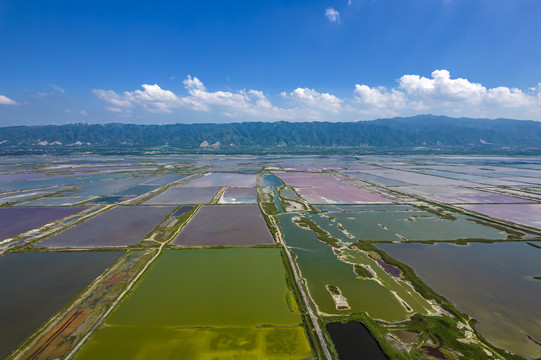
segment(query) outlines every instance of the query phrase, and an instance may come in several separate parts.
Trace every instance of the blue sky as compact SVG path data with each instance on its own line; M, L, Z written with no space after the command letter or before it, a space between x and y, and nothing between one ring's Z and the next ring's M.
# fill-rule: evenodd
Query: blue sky
M0 126L85 122L177 123L259 121L352 121L427 113L461 116L541 120L541 0L446 0L234 1L140 1L60 1L0 0Z

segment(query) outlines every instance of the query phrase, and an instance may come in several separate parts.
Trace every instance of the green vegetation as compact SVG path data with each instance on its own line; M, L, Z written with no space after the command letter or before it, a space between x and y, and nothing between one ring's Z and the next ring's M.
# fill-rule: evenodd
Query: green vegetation
M444 316L440 317L432 317L415 314L406 325L405 330L414 331L419 333L423 333L423 336L441 343L444 348L451 349L458 351L467 359L493 359L485 353L482 346L477 343L469 344L457 340L464 338L463 331L457 327L458 323L457 318L452 318ZM498 352L506 359L520 359L522 358L508 353ZM414 357L418 354L420 355L424 353L421 349L417 348L415 353L411 353Z
M415 206L420 209L437 215L442 218L448 220L457 220L457 218L456 217L452 215L452 213L443 209L438 205L434 204L431 205L433 206L429 206L417 204Z
M414 288L423 298L436 300L439 303L449 303L446 299L439 295L418 278L413 269L408 266L407 265L397 261L369 242L365 241L361 241L351 245L351 247L366 251L371 251L377 253L386 264L394 266L400 269L405 278L412 284Z
M536 248L541 249L541 246L538 245L531 242L527 242L527 244L531 246Z
M333 285L327 285L327 289L331 294L336 295L340 295L341 293L338 287Z
M317 235L317 239L333 247L339 247L339 241L329 235L329 233L324 230L320 227L313 221L303 216L299 217L293 218L293 221L302 228L306 228L313 232Z
M306 282L307 289L320 314L340 314L362 312L367 312L373 317L390 321L402 321L408 317L408 311L386 286L370 279L361 279L353 271L353 264L369 264L374 268L378 267L380 280L389 283L390 288L398 293L416 310L423 311L430 306L415 294L411 295L406 292L411 290L407 284L400 284L382 269L380 269L374 261L366 256L361 259L362 253L358 251L348 251L347 255L344 248L339 249L333 248L327 244L317 240L316 234L308 229L299 227L292 222L292 213L279 216L287 245L296 256L296 262ZM347 300L350 309L337 309L336 304L328 292L327 285L332 285L338 287L341 293Z
M443 148L455 153L465 152L494 152L502 146L538 148L541 138L541 124L507 119L490 120L486 119L456 119L442 116L423 115L406 118L382 119L371 121L329 123L325 122L295 123L288 122L268 123L263 122L220 124L191 124L155 125L111 124L88 125L72 124L58 126L0 127L0 138L10 140L0 146L4 153L20 153L24 150L34 153L46 152L71 153L75 150L122 154L161 150L164 154L184 149L198 153L241 153L245 152L290 153L332 153L373 152L375 146L387 152L392 148L394 152L419 146L427 150L431 147ZM202 141L236 145L217 149L199 148ZM58 141L66 145L54 145L36 149L35 144L39 141ZM68 146L78 141L94 145ZM479 144L479 139L486 139L487 144ZM526 139L523 134L530 134Z
M359 276L365 278L373 278L373 274L363 266L356 264L354 266L354 272Z

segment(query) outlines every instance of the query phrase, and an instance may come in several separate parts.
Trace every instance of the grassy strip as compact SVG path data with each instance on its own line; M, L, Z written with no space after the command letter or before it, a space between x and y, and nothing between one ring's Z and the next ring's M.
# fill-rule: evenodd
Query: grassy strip
M431 207L422 205L414 205L418 208L427 212L429 212L437 215L444 219L449 220L456 220L458 219L454 216L448 213L443 210L435 209Z
M332 294L337 296L341 295L341 292L337 286L331 285L327 285L327 290Z
M351 245L352 246L364 251L372 251L378 253L383 261L387 264L394 266L400 269L404 275L404 277L410 281L416 291L422 295L427 300L431 299L443 304L449 304L448 300L438 294L420 280L412 268L405 264L397 261L386 253L367 241L360 241ZM454 309L449 309L454 313ZM445 309L449 311L446 307Z
M369 271L363 266L356 264L354 266L354 272L359 276L365 278L373 278L373 274Z
M273 226L273 222L271 221L270 217L274 217L274 220L278 226L279 222L278 218L275 216L270 214L266 209L264 205L266 204L260 204L261 208L260 207L264 219L266 224L272 235L274 239L275 243L278 243L278 230Z
M293 220L296 224L303 228L307 228L313 232L317 235L317 239L333 247L339 247L339 241L332 237L312 220L305 217L300 217Z
M278 213L278 209L274 203L261 203L261 205L263 208L264 212L265 212L268 214L274 214Z
M541 249L541 246L535 244L530 242L527 242L527 244L531 246L536 248Z
M303 321L302 324L305 329L306 334L313 352L312 359L325 359L324 351L313 326L305 304L296 283L294 273L284 248L282 248L281 255L286 274L286 279L287 285L293 295L295 301L301 313L301 317Z
M157 242L161 243L168 240L171 236L179 227L183 226L198 209L197 205L194 209L190 210L178 217L173 217L173 214L185 205L181 205L173 210L170 214L147 235L141 244L143 246L147 244L152 247L156 247L160 245ZM169 220L172 218L176 218L176 224L168 228ZM154 241L150 241L150 240L154 234Z

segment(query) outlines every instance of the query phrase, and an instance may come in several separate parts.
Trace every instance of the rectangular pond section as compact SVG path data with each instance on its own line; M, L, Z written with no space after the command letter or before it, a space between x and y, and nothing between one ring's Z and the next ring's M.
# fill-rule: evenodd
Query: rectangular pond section
M369 331L362 323L356 322L343 323L330 323L326 325L326 330L330 335L340 360L356 360L360 359L379 360L387 360L387 358L379 345Z
M352 186L344 185L340 187L323 187L301 188L296 189L299 194L311 204L339 204L350 203L354 204L359 203L391 203L392 200L359 188Z
M19 206L70 206L74 205L91 200L95 198L95 196L60 196L56 197L47 197L27 202L17 205Z
M206 205L201 207L191 220L172 243L173 245L190 246L224 246L247 245L256 245L273 244L274 240L257 205Z
M253 187L257 186L257 174L249 174L227 173L211 173L204 176L186 184L185 187L212 187L216 186L223 187L221 186L240 187Z
M0 240L2 240L40 227L46 224L87 209L87 207L2 207L0 210Z
M221 187L208 187L194 188L183 186L179 186L177 187L173 187L144 202L143 205L168 205L191 204L204 204L209 203Z
M174 250L166 251L130 295L105 321L105 326L97 330L79 354L78 359L120 358L153 359L179 358L184 359L228 359L232 358L253 359L301 359L310 355L311 351L301 323L301 317L291 293L287 287L280 249L235 248L237 249Z
M480 213L491 217L532 227L539 229L541 229L541 204L508 204L504 205L498 204L474 204L470 205L461 205L462 208Z
M219 202L222 203L228 204L246 203L257 203L257 189L248 187L231 187L227 188Z
M174 207L168 206L120 206L113 209L88 220L81 224L67 230L44 241L36 246L40 248L79 248L110 247L136 245L156 226L170 213L174 210Z

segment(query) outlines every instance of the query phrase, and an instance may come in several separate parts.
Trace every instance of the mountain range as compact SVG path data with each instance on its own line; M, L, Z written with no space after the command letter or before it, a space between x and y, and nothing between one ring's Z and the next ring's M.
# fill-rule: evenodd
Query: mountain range
M532 148L541 148L541 122L506 119L453 118L444 116L426 115L412 116L353 122L252 122L217 124L194 124L140 125L116 123L89 125L77 124L37 126L16 126L0 128L0 151L5 153L11 150L35 150L77 148L78 149L107 147L130 148L146 148L159 147L183 149L224 151L228 149L292 149L302 147L331 148L403 148L490 147L495 148L507 147L523 149Z

